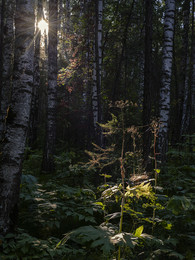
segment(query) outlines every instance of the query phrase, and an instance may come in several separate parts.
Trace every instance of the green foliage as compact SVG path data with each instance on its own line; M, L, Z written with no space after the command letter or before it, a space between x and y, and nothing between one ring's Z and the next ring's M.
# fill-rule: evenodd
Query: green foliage
M170 242L174 241L172 245L169 244L169 248L175 249L175 253L173 255L175 258L178 253L178 259L187 259L191 260L195 254L194 246L195 240L195 235L194 230L195 224L194 220L195 208L195 198L194 193L195 181L194 152L189 153L189 145L183 144L179 146L179 150L170 150L168 154L169 162L166 168L162 172L162 184L164 187L164 193L168 195L169 199L167 205L167 213L165 219L171 222L172 226L170 234Z
M190 210L194 209L194 207L191 200L187 198L184 196L175 196L175 195L171 197L168 203L167 208L168 209L172 211L174 215L179 215L184 212Z
M98 211L101 215L101 208L95 204L94 204L96 196L93 190L88 188L84 189L78 188L73 188L62 183L58 182L58 180L51 180L45 184L41 184L36 182L36 180L33 176L29 175L23 177L21 188L20 203L20 222L22 223L22 227L27 228L34 234L38 235L41 231L42 237L47 237L49 233L57 234L59 235L68 229L72 229L77 226L81 223L96 223L95 215ZM28 228L29 224L30 219L30 228ZM33 214L33 219L30 218Z
M124 232L119 233L117 232L117 228L115 225L103 223L99 226L84 226L77 229L69 234L69 240L74 241L80 247L84 247L87 252L88 256L92 257L93 253L91 252L97 252L100 258L101 256L104 260L104 257L108 257L115 254L117 249L117 246L129 247L129 248L133 249L137 243L137 239L132 234ZM64 243L63 239L58 245L58 248L61 244L63 246L67 241L67 239Z
M25 159L23 164L23 168L22 170L23 174L38 175L39 175L41 167L42 159L42 151L40 150L31 150L31 148L30 147L26 147L25 154Z
M4 237L0 238L0 259L5 260L3 259L10 260L29 260L34 259L41 260L39 259L47 260L51 259L52 260L57 259L55 260L75 259L80 256L85 255L82 249L75 250L72 248L66 245L62 248L57 248L55 245L59 243L59 239L55 238L56 237L51 237L46 240L34 237L28 234L22 229L18 229L16 234L10 233Z
M92 159L85 165L77 162L77 155L72 152L66 152L56 156L57 169L55 174L51 176L42 176L38 177L36 171L32 174L23 174L21 185L20 201L19 228L15 234L8 234L4 237L0 237L0 259L52 259L57 260L92 259L132 259L139 260L146 259L169 260L176 259L193 260L195 236L194 229L195 200L194 193L194 178L195 168L193 164L186 165L184 161L178 165L174 164L172 157L166 169L154 169L154 175L160 175L160 180L157 186L153 176L139 173L138 167L134 167L135 171L124 186L120 179L114 180L111 165L113 161L118 162L115 172L120 176L121 170L119 154L115 147L102 148L94 144L95 152L88 152ZM90 182L95 170L104 178L104 183L96 188ZM39 157L26 156L25 169L32 168L32 160L39 161ZM124 157L123 172L129 171L128 165L129 161ZM118 116L115 120L119 129L111 134L119 132L122 125ZM133 139L137 131L131 129L130 134ZM136 146L132 146L132 156L137 150ZM178 152L174 152L175 159ZM136 156L131 158L136 161ZM108 126L106 132L110 132Z

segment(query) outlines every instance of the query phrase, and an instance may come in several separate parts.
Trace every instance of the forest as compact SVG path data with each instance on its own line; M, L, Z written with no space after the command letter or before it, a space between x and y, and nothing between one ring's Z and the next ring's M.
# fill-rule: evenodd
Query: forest
M0 260L132 260L191 260L195 259L195 85L195 0L18 0L0 0Z

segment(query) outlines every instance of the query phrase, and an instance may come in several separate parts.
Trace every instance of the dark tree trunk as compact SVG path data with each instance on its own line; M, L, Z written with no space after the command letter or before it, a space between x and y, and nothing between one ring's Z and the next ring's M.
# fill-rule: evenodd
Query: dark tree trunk
M2 77L2 64L3 66L2 57L2 53L3 37L3 30L4 12L5 0L2 0L0 6L0 81L1 83ZM2 85L0 83L0 92L1 92Z
M27 130L29 122L32 93L33 79L33 61L34 55L33 48L34 26L34 0L16 0L16 10L15 27L16 29L14 65L13 88L11 103L6 121L6 133L2 148L0 168L0 233L4 234L10 231L15 225L17 214L17 206L19 198L19 194L21 174L21 168L23 153L24 153Z
M152 100L151 96L152 80L152 19L153 5L153 1L151 0L146 0L145 3L145 55L144 76L144 86L143 107L143 124L144 128L143 137L143 151L144 165L146 168L149 162L149 158L151 147L151 132L149 127L151 118L151 112Z
M92 101L93 121L94 132L96 137L96 141L100 146L102 143L102 135L101 130L97 123L100 123L102 119L101 97L101 77L102 57L102 20L103 4L103 0L99 0L95 2L95 27L94 54L94 59L93 76L93 80Z
M120 76L122 68L123 61L124 57L124 55L126 44L127 39L128 29L130 25L130 19L132 15L133 10L134 8L135 0L133 0L129 12L127 19L126 25L123 33L122 42L122 47L120 55L118 64L116 64L116 69L115 80L113 84L114 84L112 92L112 100L113 102L117 100L118 98L118 94L117 89L119 88L121 76Z
M50 0L49 5L49 33L48 38L49 36L48 42L49 40L48 47L48 85L47 94L48 98L47 101L47 117L46 136L45 147L43 159L42 170L49 173L53 172L55 168L54 161L55 144L56 138L56 102L57 80L57 27L58 25L57 20L58 0Z
M38 24L43 17L43 15L42 17L43 11L42 0L39 0L37 6L36 28L35 37L35 48L34 53L35 51L34 60L34 68L33 87L33 92L31 109L31 113L29 129L29 146L33 148L37 139L38 116L39 93L40 83L40 45L41 35L41 31L38 27Z
M182 135L187 133L189 126L189 105L188 107L190 90L189 77L189 36L189 26L190 6L190 0L185 0L183 8L184 32L183 30L183 58L182 75L183 73L182 82L182 101L183 99L182 105L181 112L182 110L181 118L180 137L182 137Z
M190 75L190 112L190 134L194 134L193 133L195 130L195 121L194 117L195 113L195 24L194 26L195 21L194 17L195 7L195 1L193 0L192 3L192 31L191 46L191 50Z
M10 102L11 94L12 83L13 61L13 54L14 32L14 20L15 4L15 0L9 0L4 3L3 6L4 10L3 11L4 20L3 18L2 36L1 34L2 40L2 66L1 75L0 102L0 140L3 136L3 132L5 131L5 119L7 114L7 110Z

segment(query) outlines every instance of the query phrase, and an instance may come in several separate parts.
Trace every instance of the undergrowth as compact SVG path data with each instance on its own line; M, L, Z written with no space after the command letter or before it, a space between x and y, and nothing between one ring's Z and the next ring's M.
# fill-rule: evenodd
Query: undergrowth
M119 113L112 114L111 120L101 126L107 139L105 148L94 145L94 151L86 152L90 158L87 164L78 163L76 151L64 152L56 156L56 173L52 175L39 175L41 160L41 152L28 149L23 171L21 187L18 228L14 234L10 233L4 237L0 237L0 259L26 260L33 259L75 260L124 259L146 260L183 259L190 260L194 259L195 229L194 214L195 190L195 154L191 150L189 158L189 150L185 147L179 149L170 149L168 155L168 164L160 171L157 166L157 161L154 162L154 173L146 173L142 167L140 136L140 128L133 126L126 126L125 111L131 105L126 102L115 103ZM94 185L97 174L102 180L98 188ZM154 121L150 131L154 132ZM113 142L118 138L118 143ZM155 148L153 156L155 160Z

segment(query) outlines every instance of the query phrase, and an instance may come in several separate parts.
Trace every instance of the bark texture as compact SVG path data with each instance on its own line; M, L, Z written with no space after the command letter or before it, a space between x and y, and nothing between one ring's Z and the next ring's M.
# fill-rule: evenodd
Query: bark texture
M11 94L12 83L13 61L13 56L14 34L14 20L15 4L15 0L7 0L9 1L5 1L3 13L4 19L3 18L2 36L1 34L2 40L2 60L1 83L0 104L0 140L3 136L3 132L5 131L5 119L7 114L7 110L10 102Z
M4 10L5 0L2 0L0 4L0 80L1 82L2 72L2 52L3 36L3 26L4 14ZM1 90L1 84L0 86L0 92Z
M166 153L168 150L168 132L169 126L170 104L170 89L171 85L172 65L173 49L174 29L175 7L175 1L173 0L166 0L165 20L164 23L164 41L163 52L162 79L162 83L160 91L160 120L161 126L159 130L158 147L160 155L159 155L161 162L165 162L166 158Z
M34 57L34 67L33 86L33 92L31 108L31 113L29 129L29 146L32 147L34 146L37 138L38 117L39 94L40 83L40 47L41 35L41 31L38 27L38 23L40 22L43 17L43 11L42 0L39 0L37 4L36 19L36 28L34 46L35 44Z
M47 103L47 117L46 136L45 149L43 159L43 165L42 169L46 172L53 172L55 167L54 166L54 157L53 159L55 149L56 133L56 105L57 83L57 27L58 25L57 20L58 0L50 0L49 5L49 33L48 38L49 36L48 51L48 83L47 96L48 94Z
M192 3L192 33L191 50L191 105L192 103L191 111L191 121L195 121L192 118L195 114L195 24L194 26L195 18L195 1L193 0ZM194 124L195 122L190 122L192 128L192 124Z
M21 168L23 153L24 153L26 137L30 114L30 110L32 94L33 78L33 48L34 26L34 0L16 0L16 11L15 26L16 30L15 49L14 67L13 88L13 92L6 122L6 133L2 148L0 168L0 233L4 234L10 231L15 225L17 214L17 205L19 197L20 182L21 176Z
M182 74L183 72L182 87L183 91L182 92L183 100L182 109L181 124L180 133L180 137L184 134L185 134L187 130L189 127L189 99L190 93L189 74L189 64L190 66L189 59L189 48L188 50L189 43L188 38L189 40L188 34L189 36L189 26L190 6L190 0L185 0L183 10L184 29L183 36L183 63Z

